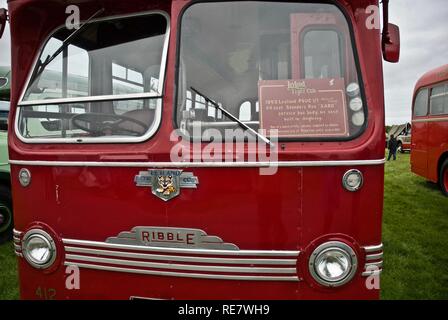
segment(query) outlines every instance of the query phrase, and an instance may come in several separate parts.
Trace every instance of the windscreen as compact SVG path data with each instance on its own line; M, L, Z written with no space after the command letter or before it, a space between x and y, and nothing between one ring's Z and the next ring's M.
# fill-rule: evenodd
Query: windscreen
M354 56L353 44L347 20L338 7L328 4L293 3L250 1L212 2L194 4L187 8L181 19L181 28L176 121L179 128L188 136L207 140L207 130L223 130L242 126L223 114L224 109L255 130L275 131L279 138L296 140L307 139L321 140L338 139L348 140L360 134L366 123L366 106Z

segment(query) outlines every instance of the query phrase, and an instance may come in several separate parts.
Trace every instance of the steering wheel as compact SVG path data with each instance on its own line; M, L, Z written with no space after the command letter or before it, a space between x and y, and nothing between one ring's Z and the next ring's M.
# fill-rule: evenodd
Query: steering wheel
M134 134L141 134L141 131L120 127L120 125L128 121L133 123L137 125L143 129L143 132L147 130L148 126L144 123L136 119L127 116L114 114L96 113L81 113L83 114L78 114L72 117L72 121L73 125L77 128L95 135L104 135L108 132L126 132Z

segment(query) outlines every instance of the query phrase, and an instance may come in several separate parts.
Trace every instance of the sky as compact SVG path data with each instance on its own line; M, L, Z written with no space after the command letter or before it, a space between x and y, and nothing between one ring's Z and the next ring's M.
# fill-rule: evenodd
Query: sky
M420 76L432 69L448 63L448 0L390 0L390 22L399 25L401 36L401 53L400 62L395 65L384 61L385 95L386 119L386 125L406 123L411 120L411 104L414 86ZM10 41L8 25L0 42L0 65L10 65L9 41ZM0 7L6 7L6 0L0 0Z
M390 22L396 24L400 27L401 43L401 51L400 62L395 65L384 61L385 94L386 124L401 124L411 120L411 107L413 91L417 81L424 73L442 65L448 64L448 0L390 0Z
M10 45L9 47L10 40L9 27L9 23L7 23L6 26L3 36L0 40L0 66L6 66L10 65ZM0 0L0 8L5 8L7 7L6 2L6 0Z

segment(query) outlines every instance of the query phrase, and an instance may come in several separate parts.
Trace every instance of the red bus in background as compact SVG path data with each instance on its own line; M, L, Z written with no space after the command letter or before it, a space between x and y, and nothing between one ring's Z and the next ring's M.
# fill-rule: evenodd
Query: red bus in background
M66 0L12 0L8 2L11 26L13 75L9 137L9 146L15 218L14 242L19 264L21 298L29 299L145 298L164 299L378 299L383 250L381 237L384 171L384 107L382 59L395 63L399 56L399 28L387 22L387 1L383 1L385 28L382 33L367 23L379 0L301 1L111 1L74 0L69 3L78 7L83 21L77 30L66 29ZM249 137L231 136L231 148L216 136L241 127L279 158L265 161L249 142ZM207 160L211 140L220 148L213 155L230 156L230 161ZM173 150L187 151L189 159L173 160ZM277 129L279 140L272 144L275 135L262 136L263 129ZM273 166L277 171L271 175L261 174L261 169ZM233 143L244 147L233 155ZM80 287L69 281L79 275Z
M413 108L412 125L413 129L412 138L411 167L414 173L440 185L442 192L448 197L448 65L444 65L427 73L420 78L415 86L413 102Z

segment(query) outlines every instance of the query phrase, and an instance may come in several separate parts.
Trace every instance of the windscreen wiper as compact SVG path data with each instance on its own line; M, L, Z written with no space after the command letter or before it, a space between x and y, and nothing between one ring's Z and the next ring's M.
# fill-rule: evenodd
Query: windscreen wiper
M96 17L103 13L106 9L102 8L96 12L88 19L77 29L72 32L62 43L61 45L51 56L49 55L46 57L45 61L39 60L36 67L34 72L30 80L30 85L41 75L45 68L47 66L70 44L72 39L82 31L83 31L88 24Z
M224 108L194 88L190 87L192 91L201 96L208 102L212 104L216 108L220 110L229 118L240 125L243 128L247 130L273 148L275 144L271 142L268 138L261 134L240 120Z

